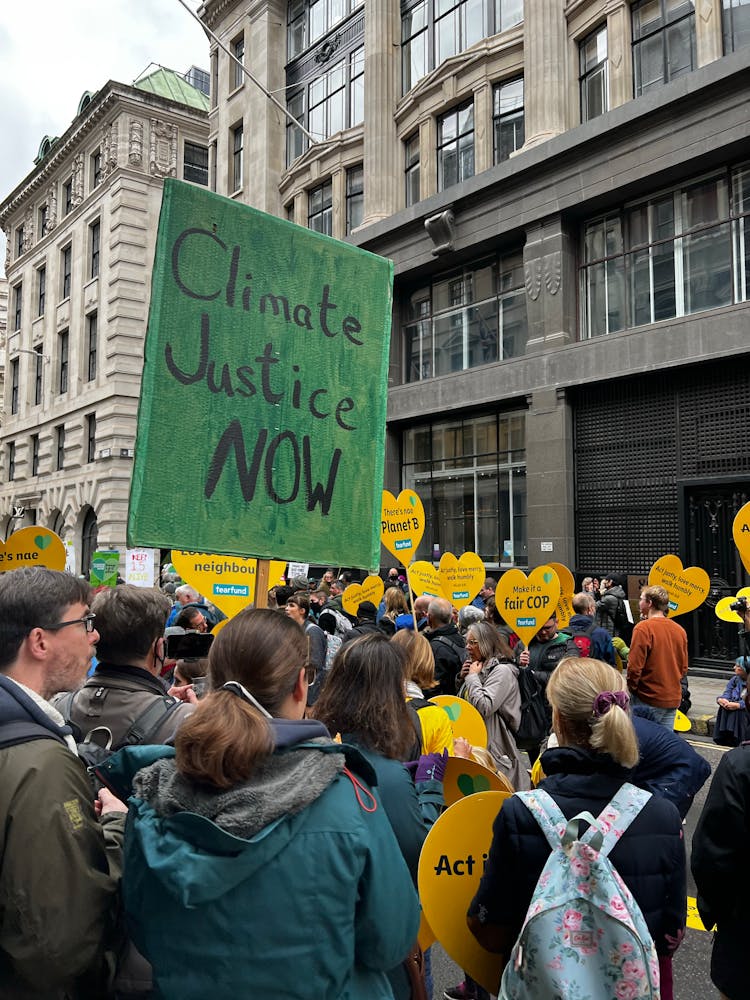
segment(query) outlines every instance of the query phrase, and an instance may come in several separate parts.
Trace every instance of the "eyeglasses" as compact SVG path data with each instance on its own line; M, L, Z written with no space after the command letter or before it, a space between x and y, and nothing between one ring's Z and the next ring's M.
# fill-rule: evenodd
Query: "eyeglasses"
M305 669L306 671L306 677L308 685L311 686L315 682L317 675L317 667L308 665Z
M466 640L466 645L478 645L478 641L476 639L470 638Z
M87 633L91 633L95 630L94 621L97 616L93 613L89 613L82 618L66 621L51 625L45 626L39 626L46 631L56 631L68 626L78 624L83 624Z

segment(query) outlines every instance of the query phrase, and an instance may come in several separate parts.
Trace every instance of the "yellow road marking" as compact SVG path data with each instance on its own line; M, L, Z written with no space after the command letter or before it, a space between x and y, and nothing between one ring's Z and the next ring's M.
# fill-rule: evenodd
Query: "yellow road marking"
M699 916L695 897L687 897L687 926L691 928L703 931L707 931L706 930Z

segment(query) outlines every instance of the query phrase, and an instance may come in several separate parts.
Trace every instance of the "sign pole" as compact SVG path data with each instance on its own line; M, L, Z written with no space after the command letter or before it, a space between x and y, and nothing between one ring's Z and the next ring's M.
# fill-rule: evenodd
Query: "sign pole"
M257 559L255 597L254 608L266 608L268 601L268 595L270 575L270 560L266 559Z

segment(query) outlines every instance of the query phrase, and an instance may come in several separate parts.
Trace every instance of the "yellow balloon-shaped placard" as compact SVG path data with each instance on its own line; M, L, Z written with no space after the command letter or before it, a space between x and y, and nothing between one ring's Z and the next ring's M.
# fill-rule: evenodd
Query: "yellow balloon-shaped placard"
M715 613L718 618L724 621L736 624L743 623L743 618L735 611L731 609L731 605L735 603L739 597L744 597L750 605L750 587L745 587L738 591L736 595L723 598L718 601L715 608Z
M441 707L448 715L454 738L463 737L473 746L487 747L487 732L484 720L476 708L464 699L451 695L438 695L431 698L431 702Z
M381 512L381 542L387 550L406 566L413 561L425 529L425 517L423 505L418 495L412 490L402 490L397 499L388 490L383 490Z
M497 791L512 794L514 789L506 779L501 777L493 771L474 760L458 757L450 757L447 762L443 783L443 790L445 805L450 806L460 799L473 794L490 791Z
M575 593L575 581L572 572L563 564L551 561L548 565L555 571L560 582L561 591L556 610L556 616L559 628L563 628L568 625L573 614L572 599Z
M739 510L734 519L733 524L733 538L746 571L750 574L750 501Z
M355 583L348 586L342 594L342 607L346 613L356 617L359 604L365 601L369 601L377 607L381 601L384 591L384 582L378 575L370 575L361 583Z
M497 585L495 598L497 610L504 620L527 646L541 627L551 616L557 607L560 596L560 582L556 573L550 566L544 565L534 569L528 576L518 569L512 569L504 572Z
M426 561L416 561L407 568L407 573L410 587L417 596L442 597L443 595L438 571L432 564Z
M253 602L255 595L257 559L174 550L171 554L175 570L183 580L230 618ZM285 561L270 561L269 587L284 583Z
M653 564L649 573L648 586L662 586L669 594L669 615L673 617L695 610L705 601L710 589L710 579L708 573L700 567L695 566L684 568L679 557L670 553L663 556Z
M6 572L25 567L39 566L54 570L64 571L66 562L66 552L64 544L57 534L48 529L35 526L28 526L17 531L4 543L0 542L0 572Z
M673 729L676 732L688 732L691 728L691 722L687 715L678 710L677 709Z
M498 992L501 970L500 955L483 950L468 928L465 920L468 907L477 891L492 840L492 824L507 798L507 793L492 790L463 797L441 815L428 833L421 851L418 872L418 887L423 910L430 927L443 948L454 961L492 995Z
M474 552L464 552L458 560L453 553L445 552L441 558L439 568L439 577L443 596L455 607L459 609L471 603L480 591L486 577L486 570L480 557Z

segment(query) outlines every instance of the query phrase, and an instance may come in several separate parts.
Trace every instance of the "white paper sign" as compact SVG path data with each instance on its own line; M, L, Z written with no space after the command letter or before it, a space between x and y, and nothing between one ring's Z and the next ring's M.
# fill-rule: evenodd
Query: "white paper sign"
M296 577L302 577L306 579L308 578L309 570L309 564L290 562L288 565L288 570L287 579L288 581Z
M153 587L155 580L155 549L126 549L125 572L125 579L127 584L143 587Z
M76 555L74 546L72 541L66 540L65 543L66 558L65 571L72 574L76 574Z

